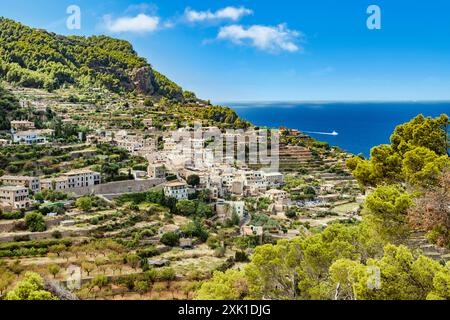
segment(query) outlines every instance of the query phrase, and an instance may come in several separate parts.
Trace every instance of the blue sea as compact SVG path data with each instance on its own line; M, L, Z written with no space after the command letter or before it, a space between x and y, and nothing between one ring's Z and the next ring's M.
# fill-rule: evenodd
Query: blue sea
M364 103L351 102L347 103L320 103L258 102L250 103L223 103L236 110L239 116L258 126L277 128L282 126L302 131L319 140L327 142L355 154L361 153L368 157L373 146L389 143L391 135L397 125L407 122L419 114L435 117L445 113L450 116L450 102L410 102L394 103L390 102ZM333 133L334 131L339 135L319 134L320 133Z

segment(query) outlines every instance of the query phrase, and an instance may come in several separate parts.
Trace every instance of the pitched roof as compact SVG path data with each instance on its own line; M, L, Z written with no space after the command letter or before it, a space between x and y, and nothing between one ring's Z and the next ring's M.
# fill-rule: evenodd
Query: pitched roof
M178 181L173 181L171 182L166 183L165 182L164 187L187 187L187 183Z

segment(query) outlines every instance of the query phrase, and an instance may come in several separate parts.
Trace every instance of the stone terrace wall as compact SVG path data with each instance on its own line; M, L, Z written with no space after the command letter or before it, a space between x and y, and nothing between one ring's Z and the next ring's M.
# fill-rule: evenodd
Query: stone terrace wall
M24 219L22 219L18 220L4 221L0 222L0 233L4 233L13 232L15 228L21 224L24 224ZM66 220L66 217L62 216L58 216L58 217L49 218L45 220L45 223L47 227L48 228L59 225L62 221Z
M147 180L131 180L115 182L97 185L96 186L71 189L69 191L77 196L82 196L90 194L106 195L119 194L138 192L144 192L150 189L163 183L166 180L160 179L151 179Z
M34 233L30 232L20 232L16 233L4 234L5 235L0 234L0 243L14 242L16 237L27 236L31 240L38 240L53 239L53 230L49 230L44 232L38 232ZM91 231L95 229L92 225L89 228L73 230L60 230L61 234L63 238L76 237L81 237L88 236Z

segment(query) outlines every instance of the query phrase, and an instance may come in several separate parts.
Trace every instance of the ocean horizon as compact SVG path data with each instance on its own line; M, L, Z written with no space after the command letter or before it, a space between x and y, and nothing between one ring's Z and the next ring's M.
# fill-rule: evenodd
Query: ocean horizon
M419 114L426 116L436 117L442 114L450 115L450 101L369 101L365 102L353 101L289 101L285 102L273 101L247 101L243 102L225 102L220 104L229 106L237 112L240 117L258 126L274 128L285 127L299 130L320 141L328 142L331 146L336 146L354 154L362 153L365 157L369 157L371 148L378 145L390 143L390 137L396 126L407 122Z

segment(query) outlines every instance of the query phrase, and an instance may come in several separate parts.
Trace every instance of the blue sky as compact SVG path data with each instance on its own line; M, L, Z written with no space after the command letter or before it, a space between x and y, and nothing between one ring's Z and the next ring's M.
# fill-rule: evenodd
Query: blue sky
M46 0L0 0L0 15L17 20L33 27L45 28L56 33L84 35L104 34L129 40L141 56L145 56L153 66L188 90L194 91L200 97L218 102L227 101L347 100L450 100L450 1L442 0L424 1L408 0L317 0L279 1L166 0L146 1ZM81 10L81 30L69 30L66 26L68 5L78 5ZM368 7L374 3L381 9L381 30L369 30L366 25Z

